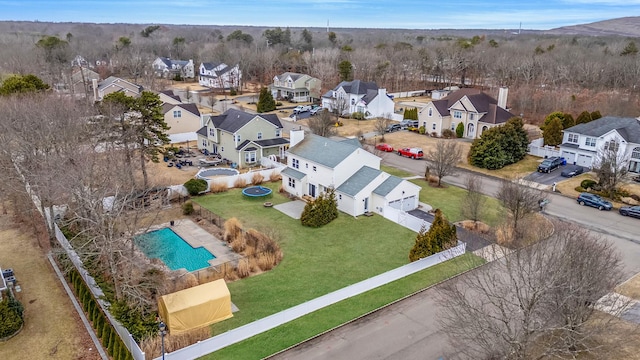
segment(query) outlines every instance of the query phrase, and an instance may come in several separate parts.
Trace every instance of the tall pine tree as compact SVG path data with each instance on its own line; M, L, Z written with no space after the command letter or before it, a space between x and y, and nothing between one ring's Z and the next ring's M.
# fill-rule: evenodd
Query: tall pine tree
M428 256L448 249L457 246L457 237L455 225L449 223L444 216L440 209L436 209L434 221L426 232L424 226L421 229L416 238L414 246L410 251L409 256L409 260L412 262Z
M276 103L272 95L269 90L265 87L263 87L260 92L258 101L257 106L257 112L262 113L272 111L276 109Z

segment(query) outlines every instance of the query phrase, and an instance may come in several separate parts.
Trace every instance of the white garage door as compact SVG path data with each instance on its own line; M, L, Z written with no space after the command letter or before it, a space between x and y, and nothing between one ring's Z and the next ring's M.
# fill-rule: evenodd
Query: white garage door
M416 196L411 196L409 197L404 198L401 200L397 200L389 202L389 206L396 209L401 209L401 207L403 211L409 211L414 209L418 207L416 202L417 200Z
M573 152L563 151L561 156L565 158L567 162L567 164L573 164L576 160L576 154Z
M577 165L578 165L590 168L592 165L592 157L587 155L579 154L577 160Z

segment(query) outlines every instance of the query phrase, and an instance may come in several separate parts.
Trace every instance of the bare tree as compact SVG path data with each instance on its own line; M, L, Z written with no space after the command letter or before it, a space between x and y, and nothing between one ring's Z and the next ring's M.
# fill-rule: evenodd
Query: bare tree
M520 230L518 226L520 221L531 214L539 210L539 202L543 197L542 192L539 190L526 186L525 186L513 181L508 181L504 180L501 184L496 197L502 204L504 208L508 211L511 217L511 223L514 234L517 238Z
M480 220L483 208L486 201L486 197L481 192L483 185L482 177L479 176L474 173L469 173L466 178L466 183L467 193L462 204L462 212L465 217L476 222Z
M338 123L341 116L349 115L347 114L349 107L348 99L345 97L337 97L334 102L332 109L331 109L334 114L336 118L335 122Z
M381 136L381 141L384 141L384 136L387 128L390 122L390 117L386 116L386 113L385 116L383 116L376 118L374 125L375 132L379 135Z
M593 169L597 176L599 184L604 191L608 192L610 197L614 196L616 188L620 181L628 172L628 161L623 151L619 150L619 143L615 139L604 144L603 148L599 150L594 168Z
M449 282L439 289L439 303L442 307L440 322L450 341L463 358L476 359L527 359L572 356L589 353L596 358L606 358L607 348L597 338L610 333L615 323L615 315L620 315L627 304L622 298L611 298L609 312L614 317L598 316L598 321L592 321L598 313L596 305L599 299L612 291L622 278L622 262L611 244L572 224L556 224L554 233L547 239L533 245L517 249L503 258ZM611 346L619 346L625 339L616 338Z
M321 111L315 116L310 117L308 121L308 125L311 132L314 134L326 137L334 136L336 133L335 123L331 120L331 115L326 109Z
M438 178L438 187L441 187L441 181L444 176L455 174L457 164L461 159L461 147L456 141L439 140L434 149L427 152L425 159L430 162L430 168Z

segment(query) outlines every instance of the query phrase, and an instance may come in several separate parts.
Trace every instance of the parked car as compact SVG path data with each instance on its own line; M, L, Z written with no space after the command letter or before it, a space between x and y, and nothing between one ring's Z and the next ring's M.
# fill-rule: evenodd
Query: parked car
M402 149L398 149L397 153L401 156L405 156L414 159L422 159L424 155L422 149L420 148L400 148Z
M323 108L318 106L313 106L310 110L310 115L315 115L323 110Z
M398 131L402 129L400 124L389 124L385 130L385 132L389 133L390 132Z
M613 206L612 206L611 202L607 201L603 199L599 196L594 194L588 193L582 193L578 196L577 201L580 205L585 206L585 205L597 208L600 210L611 210Z
M578 165L567 165L563 170L561 173L561 176L566 177L573 177L583 173L583 167Z
M629 206L627 207L622 207L619 209L619 213L624 216L629 216L637 218L640 218L640 206Z
M419 121L417 120L413 120L405 119L400 122L400 125L402 129L417 128L419 127Z
M381 151L388 152L393 152L394 150L394 149L391 145L384 143L380 143L375 146L376 149Z
M558 168L562 163L562 159L559 157L550 157L546 159L538 166L537 171L539 172L543 172L548 173Z
M293 109L293 113L296 114L307 112L311 110L311 106L307 105L298 105Z

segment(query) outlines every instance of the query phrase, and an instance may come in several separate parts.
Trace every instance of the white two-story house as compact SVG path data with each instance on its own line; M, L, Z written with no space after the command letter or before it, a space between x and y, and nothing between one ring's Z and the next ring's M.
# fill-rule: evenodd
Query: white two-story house
M156 76L167 78L172 78L178 75L184 78L194 78L195 74L194 65L193 60L177 60L164 57L157 57L152 64Z
M366 118L383 117L394 118L395 105L391 97L386 93L386 89L380 89L375 82L365 82L358 80L348 82L344 81L334 88L323 95L322 100L322 107L331 111L340 111L342 115L350 115L356 112L363 113ZM395 120L401 120L401 115L400 118Z
M499 91L498 100L476 89L467 88L458 90L441 99L431 101L418 112L419 125L424 126L426 133L434 133L438 136L442 136L442 130L449 129L455 131L458 124L462 123L464 127L463 137L471 139L479 138L485 130L502 125L515 115L509 112L507 108L507 101L508 89L503 87Z
M275 76L271 88L271 92L274 99L286 99L295 102L310 102L320 98L321 84L321 80L310 76L311 75L289 72L285 72L285 73Z
M242 73L237 64L234 66L229 66L223 63L218 63L204 62L200 64L199 71L199 84L206 87L217 89L227 89L240 87L242 77Z
M412 183L380 170L380 158L362 148L359 142L354 139L339 141L311 134L305 135L304 130L292 130L290 134L291 146L287 153L287 167L281 172L283 189L294 196L301 197L306 195L315 198L330 188L334 189L339 210L353 216L358 216L368 212L384 213L386 207L409 211L418 207L420 187Z
M562 143L560 147L561 156L565 158L568 162L590 168L596 165L603 150L616 149L628 164L628 168L630 172L640 173L640 120L633 118L624 118L607 116L587 123L579 124L564 130Z

